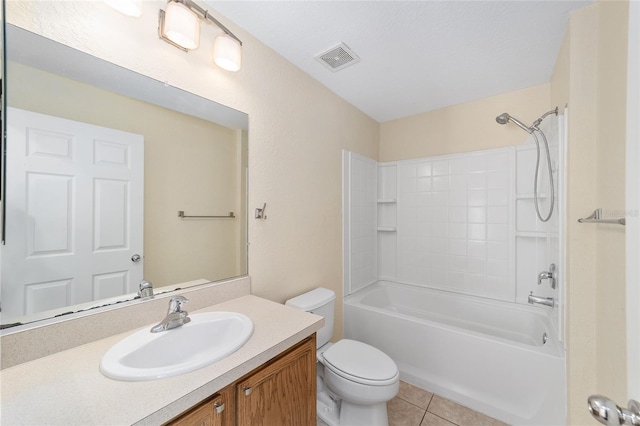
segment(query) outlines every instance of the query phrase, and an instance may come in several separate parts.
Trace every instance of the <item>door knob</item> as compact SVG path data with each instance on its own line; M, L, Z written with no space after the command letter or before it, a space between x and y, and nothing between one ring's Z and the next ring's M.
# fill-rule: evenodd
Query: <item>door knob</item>
M628 408L622 408L616 405L612 400L600 395L593 395L588 398L588 408L593 417L601 423L607 425L623 425L640 426L640 402L631 399L628 404Z
M132 262L136 263L140 261L141 260L141 256L138 254L133 254L131 258Z

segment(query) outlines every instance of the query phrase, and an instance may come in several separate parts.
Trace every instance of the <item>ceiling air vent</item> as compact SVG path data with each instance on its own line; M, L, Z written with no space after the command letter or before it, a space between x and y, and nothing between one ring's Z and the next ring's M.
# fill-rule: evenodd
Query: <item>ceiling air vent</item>
M329 69L334 72L338 71L346 67L359 62L360 58L343 43L340 44L323 53L319 54L315 58L321 63Z

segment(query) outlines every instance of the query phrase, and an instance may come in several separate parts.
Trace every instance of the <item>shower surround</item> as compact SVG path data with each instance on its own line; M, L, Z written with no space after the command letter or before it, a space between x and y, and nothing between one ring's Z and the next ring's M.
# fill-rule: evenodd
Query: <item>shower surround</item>
M458 359L448 344L468 332L468 324L483 344L473 345L473 338L459 348L474 358L474 365L485 366L485 371L508 362L512 369L533 370L549 387L520 381L518 395L547 401L539 407L549 413L551 403L554 421L563 422L565 391L563 328L564 261L562 249L564 165L562 116L546 118L541 126L551 142L551 163L557 197L553 214L548 222L542 223L535 214L533 188L536 148L532 138L520 146L383 163L344 151L344 259L345 335L374 345L391 354L400 367L404 379L424 387L436 386L440 392L474 409L515 424L549 424L549 417L538 417L534 406L522 417L514 416L514 410L508 408L508 392L500 402L499 380L486 380L479 369L452 376L438 371L459 371L465 363L444 368L444 363ZM503 341L488 345L496 337L482 333L493 328L489 315L477 315L472 322L459 320L459 313L475 301L497 310L540 316L546 322L544 342L535 356L528 347ZM409 299L391 297L385 306L371 306L359 302L366 293L381 285L415 294L410 307L397 301ZM433 312L433 304L428 302L433 291L442 291L462 303L450 303L451 312ZM541 162L538 184L542 210L547 211L549 204L548 176L545 160ZM549 270L551 262L556 265L557 288L552 289L547 279L538 284L538 273ZM555 306L529 305L526 300L531 292L538 296L554 298ZM374 337L369 331L374 310L377 324L385 324ZM553 399L542 398L546 390L553 391ZM506 344L513 348L505 352L495 352ZM496 360L496 353L511 354L508 361L502 355ZM493 404L481 398L493 394ZM503 321L510 322L509 317L499 314ZM435 385L432 377L441 377ZM437 352L426 350L437 346Z

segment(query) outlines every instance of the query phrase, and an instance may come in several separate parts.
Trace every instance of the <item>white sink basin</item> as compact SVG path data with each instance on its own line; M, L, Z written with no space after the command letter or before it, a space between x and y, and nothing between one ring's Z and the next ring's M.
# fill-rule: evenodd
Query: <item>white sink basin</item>
M191 321L180 327L157 333L150 333L151 325L125 338L109 349L102 359L99 370L106 376L117 380L134 381L151 380L183 374L211 364L224 358L239 349L251 336L253 329L253 322L246 315L230 312L209 312L190 315Z

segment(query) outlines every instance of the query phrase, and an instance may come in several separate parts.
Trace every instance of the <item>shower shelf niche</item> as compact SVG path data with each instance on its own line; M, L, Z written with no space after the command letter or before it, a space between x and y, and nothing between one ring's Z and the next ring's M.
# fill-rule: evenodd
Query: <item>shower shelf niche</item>
M397 163L393 162L387 163L379 163L377 170L378 177L377 196L377 274L379 279L386 279L393 280L397 278L397 242L398 238L397 229L397 218L398 176L398 170Z

